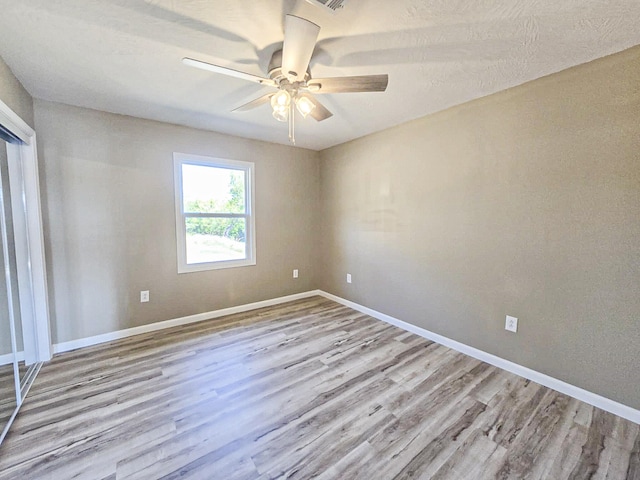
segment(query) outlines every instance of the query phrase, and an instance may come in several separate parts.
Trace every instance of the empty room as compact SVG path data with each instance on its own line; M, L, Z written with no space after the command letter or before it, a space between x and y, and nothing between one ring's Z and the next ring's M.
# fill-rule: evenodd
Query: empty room
M0 0L0 451L0 480L307 479L340 480L443 479L640 480L640 29L638 0L462 0L244 0Z

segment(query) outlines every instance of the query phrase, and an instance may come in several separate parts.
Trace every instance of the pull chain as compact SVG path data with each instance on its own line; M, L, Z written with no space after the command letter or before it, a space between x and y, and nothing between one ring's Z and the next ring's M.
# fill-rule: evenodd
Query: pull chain
M295 146L295 105L294 107L295 102L291 101L289 108L289 139L291 144Z

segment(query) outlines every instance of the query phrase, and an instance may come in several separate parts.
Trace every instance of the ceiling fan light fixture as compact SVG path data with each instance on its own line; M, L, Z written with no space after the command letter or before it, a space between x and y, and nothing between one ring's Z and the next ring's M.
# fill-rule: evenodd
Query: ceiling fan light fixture
M290 93L286 90L280 90L271 97L271 104L273 111L273 117L277 120L281 122L287 122L289 118L289 111L291 104L292 99Z
M291 96L289 92L283 89L279 91L271 97L271 104L274 111L278 110L287 109L291 102Z
M287 122L289 117L288 116L288 108L283 108L285 109L274 109L272 114L275 119L281 122Z
M298 110L301 115L305 118L316 108L315 104L308 98L303 96L297 98L295 102Z
M286 15L282 48L273 52L268 67L268 78L199 60L188 58L183 59L184 64L228 76L258 83L264 86L270 86L276 89L274 93L267 93L232 110L237 112L250 110L270 102L273 117L280 122L288 123L290 142L295 145L295 124L296 110L305 118L311 116L317 123L326 120L333 115L313 94L317 93L322 94L368 92L384 92L388 84L388 74L331 77L327 78L312 78L310 64L317 41L320 27L307 19L293 15ZM343 7L345 0L306 0L334 11Z

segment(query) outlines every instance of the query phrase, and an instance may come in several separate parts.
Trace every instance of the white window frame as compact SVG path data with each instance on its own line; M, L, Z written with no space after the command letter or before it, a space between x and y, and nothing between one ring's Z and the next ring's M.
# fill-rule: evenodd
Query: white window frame
M178 273L185 273L247 266L256 265L255 213L254 164L255 163L182 153L174 153L174 171L177 253L177 259ZM189 214L184 212L182 170L184 164L243 170L245 174L245 214ZM246 259L219 261L193 264L186 264L186 218L190 216L220 218L246 218L245 240L246 244Z

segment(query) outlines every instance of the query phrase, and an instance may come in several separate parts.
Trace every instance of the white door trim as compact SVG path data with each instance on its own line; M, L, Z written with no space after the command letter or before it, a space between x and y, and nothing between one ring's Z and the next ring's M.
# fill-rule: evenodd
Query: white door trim
M25 363L28 365L50 360L52 355L44 243L40 197L36 136L35 131L4 103L0 99L0 125L23 143L7 143L7 148L15 241L20 304L23 330Z
M10 132L13 135L21 140L25 144L30 145L32 137L34 137L35 133L31 127L14 112L3 102L0 99L0 125Z

